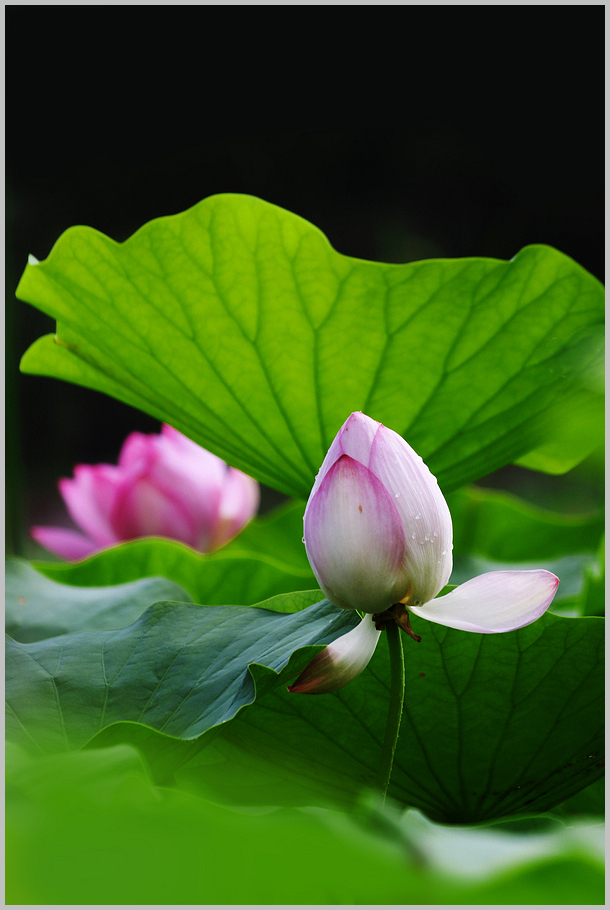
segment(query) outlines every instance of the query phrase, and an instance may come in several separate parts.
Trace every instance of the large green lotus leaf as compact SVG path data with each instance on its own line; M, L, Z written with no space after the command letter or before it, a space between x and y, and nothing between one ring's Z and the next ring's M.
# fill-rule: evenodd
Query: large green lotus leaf
M6 631L14 639L21 642L31 642L79 631L117 629L131 624L154 602L171 598L189 601L189 595L178 585L163 578L144 578L130 583L103 587L78 588L51 580L38 572L24 561L12 559L7 561L5 577L6 583L5 616Z
M50 751L127 741L141 748L160 780L177 773L206 793L240 803L312 800L312 791L323 804L352 801L361 788L375 780L388 702L389 665L383 639L367 669L354 682L330 696L301 696L288 693L282 685L296 675L316 650L302 646L326 643L356 625L357 615L322 602L295 614L283 615L256 608L214 607L164 603L154 605L130 628L112 632L84 632L30 644L7 641L8 737ZM416 806L438 821L471 822L549 809L601 776L603 681L602 665L603 621L597 618L563 619L548 614L530 627L500 635L481 635L453 630L417 619L422 644L407 642L407 699L391 785L391 795L404 804Z
M598 438L605 421L604 392L604 361L601 357L597 360L593 360L586 372L581 378L580 386L565 404L561 411L556 409L548 416L555 422L549 439L536 449L519 459L517 463L527 468L554 474L559 474L576 465L591 452L590 441L594 436Z
M582 516L573 516L552 512L529 504L515 496L497 491L471 487L450 494L447 499L453 522L455 555L477 555L500 562L523 562L554 559L572 554L591 553L597 551L604 528L604 517L602 513Z
M420 644L405 640L406 688L405 707L389 792L400 803L417 807L435 820L465 824L549 810L603 775L603 726L603 621L595 618L569 619L546 615L534 624L511 633L483 635L449 629L417 619ZM183 786L239 804L282 799L288 804L311 801L313 790L322 804L353 799L355 791L374 780L383 738L389 691L389 660L383 638L369 666L354 682L333 694L318 696L296 696L280 688L266 694L223 729L208 749L192 757L178 774ZM256 667L256 675L269 672Z
M194 739L229 719L266 689L296 675L316 651L306 646L326 644L358 623L356 612L339 610L326 601L294 614L238 606L204 607L193 604L162 602L153 605L129 627L113 631L82 632L24 644L7 637L6 679L7 731L9 739L49 751L79 748L106 725L129 720L185 740ZM268 672L264 683L256 689L248 665L261 662Z
M264 553L250 553L224 549L215 553L203 555L178 542L159 538L141 538L103 550L77 563L35 562L34 566L48 577L66 584L80 586L120 584L147 576L160 575L173 581L187 590L195 603L221 605L229 603L254 604L276 595L315 588L317 582L307 563L303 566L287 565Z
M337 253L318 229L292 213L253 197L226 193L206 199L184 213L151 221L121 245L88 227L72 227L61 236L45 262L30 260L16 295L57 319L57 333L38 340L23 357L22 370L57 377L105 392L166 421L239 468L287 494L305 498L334 435L351 411L361 410L404 435L437 476L442 489L453 489L545 446L551 450L553 470L570 468L576 458L571 434L566 442L559 429L565 416L580 411L582 394L600 396L592 380L601 357L602 285L563 253L542 245L526 247L509 262L490 259L434 260L397 265L363 261ZM578 439L578 459L600 443L603 430L596 420Z
M355 817L336 811L313 812L282 809L260 813L230 810L187 794L152 786L137 752L126 745L113 748L34 758L7 749L6 844L7 855L6 898L8 904L43 905L282 905L369 904L373 905L517 903L554 904L578 903L591 904L603 902L603 845L591 840L592 830L581 823L568 829L558 825L551 833L517 837L489 829L449 829L434 825L412 811L400 817L393 805L363 804ZM239 855L239 875L234 863Z

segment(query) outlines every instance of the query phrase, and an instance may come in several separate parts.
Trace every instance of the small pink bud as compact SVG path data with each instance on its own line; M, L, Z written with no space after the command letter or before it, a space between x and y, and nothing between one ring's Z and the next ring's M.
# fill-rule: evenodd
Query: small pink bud
M447 582L452 568L452 527L449 509L435 479L421 459L400 435L357 411L343 425L332 444L319 472L307 504L304 521L305 546L313 570L327 598L338 606L374 613L380 612L407 598L413 603L423 603L433 598Z

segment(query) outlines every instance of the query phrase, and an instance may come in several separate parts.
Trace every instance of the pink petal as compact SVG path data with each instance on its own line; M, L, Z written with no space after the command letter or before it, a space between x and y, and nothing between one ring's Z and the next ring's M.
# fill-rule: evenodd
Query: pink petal
M533 622L541 617L554 598L560 580L555 575L545 570L516 570L485 573L462 584L446 595L419 606L409 606L410 611L423 618L452 628L481 633L500 633L520 628Z
M409 603L422 604L432 600L448 581L452 568L452 523L449 508L435 478L421 458L398 433L380 425L372 443L368 466L389 493L395 504L402 521L406 542L404 568L412 583L412 590Z
M240 532L246 523L252 519L258 509L260 498L259 484L253 478L234 468L229 468L226 481L222 492L217 521L213 536L206 547L197 547L203 550L212 550L221 546Z
M160 536L175 539L194 547L196 543L196 528L183 504L169 491L162 490L145 475L135 478L128 477L118 492L114 505L112 520L122 541L147 536Z
M327 598L337 606L373 613L382 611L406 595L409 586L402 570L405 543L403 527L394 503L383 486L369 470L348 455L342 455L328 472L317 491L308 501L304 519L305 545L312 568Z
M330 644L309 663L292 686L287 687L289 692L307 694L320 694L334 691L348 684L362 672L371 659L381 633L377 631L370 615L366 615L356 627Z
M158 438L158 435L148 435L137 432L132 432L125 440L121 448L118 461L119 468L128 468L147 459L155 447L154 440Z
M156 450L156 457L149 470L150 480L174 499L189 515L191 521L195 527L203 525L211 537L217 521L223 487L227 481L228 467L220 458L185 439L187 445L177 444L167 437L157 437Z
M131 434L123 447L121 458L123 477L112 513L113 526L122 539L153 535L176 539L198 549L208 551L217 524L222 487L228 475L228 468L221 459L200 447L165 424L163 434Z
M314 495L328 472L342 454L347 454L366 467L369 467L369 458L372 443L378 428L382 425L360 412L354 412L346 420L335 437L329 449L318 473L310 494L310 498Z
M59 489L73 520L100 546L107 546L119 540L112 526L110 518L117 490L121 480L121 470L113 465L99 464L101 465L76 465L74 472L74 479L60 479Z
M100 547L92 541L77 531L63 528L46 526L31 527L30 533L33 539L52 553L71 561L80 560L98 551Z

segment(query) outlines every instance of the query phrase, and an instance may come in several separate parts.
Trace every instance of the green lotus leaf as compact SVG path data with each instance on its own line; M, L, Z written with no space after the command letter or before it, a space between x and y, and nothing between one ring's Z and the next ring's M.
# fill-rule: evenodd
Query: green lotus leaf
M72 227L61 236L45 261L28 263L16 295L56 319L57 332L38 340L23 356L22 370L63 379L101 391L166 421L235 466L287 494L305 499L332 439L350 412L360 410L402 434L425 460L446 492L516 460L531 458L544 470L565 471L601 443L599 374L602 357L603 288L595 278L561 252L542 245L528 246L509 261L479 258L424 261L398 265L364 261L337 253L318 229L298 216L254 197L228 194L212 196L179 215L155 219L121 245L89 227ZM594 415L583 425L582 413Z

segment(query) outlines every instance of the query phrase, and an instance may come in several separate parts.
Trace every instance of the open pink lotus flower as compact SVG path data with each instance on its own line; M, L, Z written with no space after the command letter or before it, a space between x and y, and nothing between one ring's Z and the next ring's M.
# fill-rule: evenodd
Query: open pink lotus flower
M168 425L163 425L160 434L145 435L135 432L128 436L121 449L118 464L76 465L73 479L60 479L59 488L71 516L85 533L54 527L33 527L31 536L49 551L70 560L77 560L116 543L146 536L159 536L175 539L205 553L221 546L237 534L256 512L259 504L259 488L256 481L201 447Z
M547 570L489 572L472 579L440 598L435 597L448 582L452 569L452 525L449 509L434 475L401 436L358 411L347 419L332 443L314 483L304 515L304 540L310 564L324 594L334 605L366 613L358 626L326 647L309 664L288 691L303 693L324 693L343 687L364 670L374 651L384 622L393 619L415 639L408 613L449 627L479 633L497 633L513 630L534 622L545 612L554 597L559 579Z

